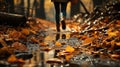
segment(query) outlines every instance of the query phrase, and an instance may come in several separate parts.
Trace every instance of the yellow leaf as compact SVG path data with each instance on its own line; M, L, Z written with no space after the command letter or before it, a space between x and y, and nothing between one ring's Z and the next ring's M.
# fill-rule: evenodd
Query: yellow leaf
M119 42L115 44L118 46L120 46L120 42Z
M115 40L112 40L111 43L111 45L114 45L115 44Z
M58 46L62 46L62 44L60 42L56 41L55 45Z
M108 28L107 34L110 36L117 36L117 33L119 33L119 31L114 31L110 28L109 30Z
M114 32L109 32L108 35L111 36L116 36L116 33Z
M65 50L67 52L71 53L75 51L76 50L72 47L68 45Z
M69 61L71 57L72 59L73 55L71 53L70 55L66 55L65 58L68 62Z
M68 33L66 33L66 39L69 39L70 38L70 34Z

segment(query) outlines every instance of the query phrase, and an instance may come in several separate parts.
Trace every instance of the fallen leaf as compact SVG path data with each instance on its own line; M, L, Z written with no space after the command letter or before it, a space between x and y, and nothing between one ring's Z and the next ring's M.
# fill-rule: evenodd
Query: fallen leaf
M92 38L87 38L83 41L83 45L87 45L91 43L92 43Z
M22 29L21 33L26 34L24 35L29 35L30 33L29 29Z
M71 53L70 55L66 55L65 57L66 61L69 61L73 56Z
M76 50L74 48L68 45L65 49L66 52L72 53Z
M39 43L39 39L38 41L35 37L31 37L31 41L35 43Z
M62 64L63 62L64 61L58 58L51 58L49 59L45 62L50 63L57 63Z
M120 42L117 42L116 45L119 46L120 46Z
M63 45L59 42L57 40L55 44L55 45L60 47L61 46Z
M13 46L16 50L25 51L27 50L27 47L23 44L19 42L15 42L12 44L12 48Z
M10 63L24 63L25 62L21 57L20 59L16 58L16 56L15 55L11 55L8 59L7 61Z

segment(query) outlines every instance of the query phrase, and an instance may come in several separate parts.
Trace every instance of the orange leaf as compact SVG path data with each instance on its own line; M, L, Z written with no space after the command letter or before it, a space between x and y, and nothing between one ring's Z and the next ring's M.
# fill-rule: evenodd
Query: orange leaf
M22 59L19 59L14 56L16 55L11 55L8 59L7 61L10 63L23 63L26 62Z
M71 57L72 59L73 55L71 53L70 55L66 55L65 58L68 62L69 61Z
M22 29L22 31L21 32L26 35L29 35L30 33L31 32L27 29Z
M111 36L116 36L117 35L116 32L109 32L108 35Z
M110 36L117 36L117 33L119 33L119 31L114 31L110 28L109 30L108 28L107 34Z
M86 45L91 43L92 42L92 38L88 38L83 41L83 45Z
M46 45L43 41L41 44L40 42L40 46L47 46L47 43Z
M56 41L55 45L58 46L62 46L62 44L60 42Z
M17 62L22 63L26 62L21 58L17 60Z
M119 42L115 44L118 46L120 46L120 42Z
M15 31L11 32L11 34L10 32L9 37L14 39L17 40L18 40L21 35L21 32Z
M71 53L75 51L76 50L72 47L68 45L65 50L67 52Z
M11 63L12 63L16 62L17 58L16 59L15 55L11 55L8 59L7 61Z

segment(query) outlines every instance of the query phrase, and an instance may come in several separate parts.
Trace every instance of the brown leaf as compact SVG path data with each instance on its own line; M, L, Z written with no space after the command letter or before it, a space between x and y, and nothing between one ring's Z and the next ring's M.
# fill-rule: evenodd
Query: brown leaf
M38 41L35 37L31 37L31 41L35 43L39 43L39 39Z
M83 45L87 45L91 43L92 43L92 38L87 38L83 41Z
M23 44L19 42L15 42L12 44L12 48L13 46L16 50L25 51L27 50L27 47Z
M0 43L1 43L3 47L7 47L7 43L2 39L0 37Z
M29 35L30 34L30 30L28 29L22 29L21 33L26 34L24 35Z
M15 40L19 40L20 35L21 37L21 32L16 31L12 31L14 32L9 33L9 37L14 39Z

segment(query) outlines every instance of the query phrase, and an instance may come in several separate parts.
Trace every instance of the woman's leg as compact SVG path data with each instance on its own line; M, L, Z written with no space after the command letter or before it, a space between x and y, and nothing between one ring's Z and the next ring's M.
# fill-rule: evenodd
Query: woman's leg
M63 3L61 3L61 11L63 14L63 20L61 20L62 25L62 29L66 29L65 18L66 18L66 14L67 2Z
M54 2L55 12L56 12L55 16L56 22L56 28L59 33L60 30L60 14L59 16L60 12L60 3L56 2Z
M61 12L63 13L63 17L66 18L66 14L67 2L63 3L61 3Z

